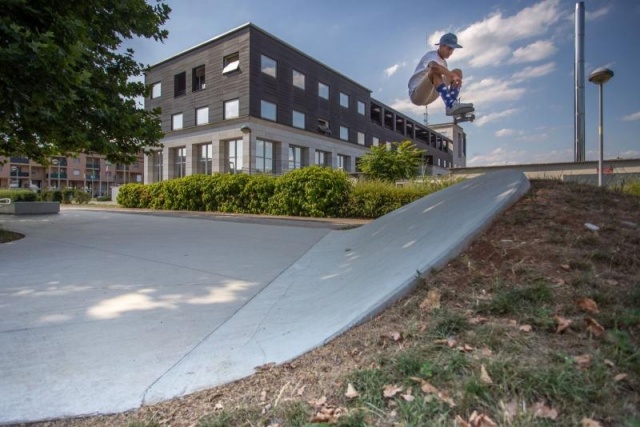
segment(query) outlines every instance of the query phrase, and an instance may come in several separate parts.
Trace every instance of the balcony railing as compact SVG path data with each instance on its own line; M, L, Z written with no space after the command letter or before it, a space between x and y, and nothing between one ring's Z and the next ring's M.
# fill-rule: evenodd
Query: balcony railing
M61 173L59 174L54 172L49 174L49 178L54 179L67 179L67 173Z
M100 163L98 162L91 163L87 162L86 167L88 169L100 169Z
M11 163L13 163L28 164L29 162L29 158L25 157L11 157L10 160Z

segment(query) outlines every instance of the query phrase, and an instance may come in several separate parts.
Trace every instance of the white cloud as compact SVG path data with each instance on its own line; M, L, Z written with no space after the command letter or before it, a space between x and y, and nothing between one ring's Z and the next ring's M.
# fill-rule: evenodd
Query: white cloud
M398 65L400 64L396 64L392 66L385 69L384 72L386 76L386 77L390 77L394 74L396 73L400 66Z
M499 147L487 154L481 155L472 155L471 159L467 162L469 167L478 166L496 166L522 164L539 164L565 162L569 162L573 160L573 149L561 150L556 150L542 153L521 149L510 149L506 147Z
M552 62L538 66L529 66L513 74L512 79L519 81L527 80L533 78L541 77L549 74L555 71L556 66L555 62Z
M425 106L419 106L414 104L408 99L396 99L392 104L391 102L390 107L405 114L410 115L419 116L425 113Z
M498 137L505 137L514 135L518 133L517 130L504 128L505 129L501 129L495 132L495 136Z
M465 87L461 93L462 102L473 102L477 110L480 106L491 104L517 100L521 98L526 92L525 88L513 87L511 82L490 78L475 81Z
M640 120L640 111L639 110L638 112L628 115L622 118L622 120L627 121L633 121Z
M588 10L585 10L585 19L588 21L593 21L598 19L608 14L610 10L610 6L606 6L593 12L589 12Z
M488 114L478 117L475 122L477 126L482 127L488 123L498 121L507 117L511 116L520 110L517 109L509 109L505 110Z
M472 67L481 67L491 65L498 65L509 57L513 49L511 45L526 39L537 37L546 34L551 26L563 19L563 15L560 6L560 0L544 0L532 6L523 9L514 16L503 16L501 12L497 12L478 22L474 23L457 33L459 42L464 48L456 50L451 61L463 60L468 62ZM543 41L541 45L531 44L531 55L535 51L539 55L549 52L548 42ZM429 43L433 44L437 42L444 31L439 31L429 36ZM526 49L522 54L527 53Z
M554 54L558 50L550 40L538 40L538 41L517 49L513 53L510 63L519 63L534 62L542 60Z

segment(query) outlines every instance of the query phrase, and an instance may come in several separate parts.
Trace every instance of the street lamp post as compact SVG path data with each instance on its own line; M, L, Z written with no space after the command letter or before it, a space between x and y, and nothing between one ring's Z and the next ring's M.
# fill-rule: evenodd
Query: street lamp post
M14 178L18 184L18 189L19 187L18 170L19 169L15 166L11 166L11 171L14 176ZM11 182L10 184L10 189L11 187Z
M589 77L589 81L599 86L599 149L598 172L598 186L601 187L603 180L603 137L604 131L603 126L603 85L613 77L614 75L613 71L605 67L601 67L592 72Z
M57 189L60 190L60 161L57 159L53 159L52 162L55 165L57 165Z

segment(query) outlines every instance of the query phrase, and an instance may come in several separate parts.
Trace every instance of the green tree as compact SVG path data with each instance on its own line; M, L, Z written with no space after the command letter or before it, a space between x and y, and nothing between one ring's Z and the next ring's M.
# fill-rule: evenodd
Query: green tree
M426 151L420 149L410 141L405 141L400 143L396 142L392 143L390 148L385 144L377 147L373 146L359 161L359 169L369 178L391 182L402 179L408 179L413 177L417 174L418 168L422 163L422 159L423 155Z
M169 33L160 28L168 18L171 9L160 0L154 5L142 0L93 0L71 1L31 0L0 0L0 156L25 156L47 165L51 156L84 153L104 154L112 162L131 163L139 152L158 146L163 135L159 123L160 110L146 111L136 106L136 98L148 94L144 83L130 79L143 73L145 66L135 61L133 49L123 49L122 41L136 37L152 38L162 42Z

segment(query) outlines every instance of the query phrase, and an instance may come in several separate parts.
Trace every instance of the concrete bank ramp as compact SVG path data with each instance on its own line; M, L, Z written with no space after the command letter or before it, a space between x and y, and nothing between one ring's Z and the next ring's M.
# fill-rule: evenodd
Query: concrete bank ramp
M143 403L150 404L239 379L253 373L255 367L272 362L279 364L293 359L323 344L361 322L368 319L411 289L417 272L424 273L444 265L459 253L502 212L522 197L529 188L529 182L521 171L506 170L480 176L425 197L357 229L330 232L301 257L148 388Z

